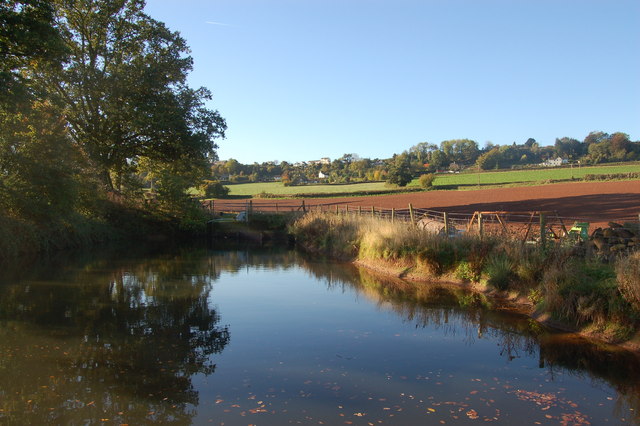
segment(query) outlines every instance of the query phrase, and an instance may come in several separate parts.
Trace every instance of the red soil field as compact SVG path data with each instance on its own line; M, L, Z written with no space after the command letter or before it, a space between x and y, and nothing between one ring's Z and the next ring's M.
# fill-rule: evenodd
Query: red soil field
M478 211L495 211L518 212L544 211L557 212L560 217L586 221L600 227L611 221L638 221L640 212L640 181L631 181L561 183L537 186L511 187L470 190L430 191L402 194L360 197L305 199L305 204L310 207L319 204L328 205L353 206L406 209L410 202L416 209L427 209L452 213L472 213ZM296 199L277 200L278 205L285 209L289 206L300 206L302 200ZM274 205L276 200L253 199L253 205L257 207L261 205ZM221 206L226 203L221 199L215 203Z

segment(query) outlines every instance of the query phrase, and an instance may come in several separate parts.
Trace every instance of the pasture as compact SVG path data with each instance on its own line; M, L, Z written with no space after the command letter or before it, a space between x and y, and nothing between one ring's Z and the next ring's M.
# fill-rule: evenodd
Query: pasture
M552 181L569 181L573 179L579 180L590 174L598 175L640 172L640 163L623 164L606 166L590 166L540 169L530 170L511 170L488 172L473 172L437 174L434 183L434 189L442 189L454 187L462 187L459 189L487 186L506 186L540 184ZM393 191L394 188L387 186L385 182L372 182L348 184L319 184L299 186L285 186L280 182L258 182L260 183L228 184L231 196L242 197L255 196L261 193L266 193L287 196L294 196L298 194L330 194L342 195L352 193L360 193L366 191ZM406 188L412 188L419 187L418 179L414 179ZM403 188L398 188L399 192Z
M334 185L324 184L319 184L299 186L285 186L280 182L259 182L257 183L235 184L224 185L230 189L230 196L253 196L264 192L265 193L289 196L300 194L320 194L324 193L329 194L338 194L368 191L388 191L394 189L386 186L385 182L373 182L349 184L338 184Z
M434 182L434 187L466 186L489 185L495 186L500 185L543 183L550 181L566 181L574 179L580 180L590 173L595 175L640 172L640 163L629 163L629 164L606 166L591 166L537 169L533 170L512 170L489 172L470 172L455 174L438 174ZM417 185L417 179L411 183Z

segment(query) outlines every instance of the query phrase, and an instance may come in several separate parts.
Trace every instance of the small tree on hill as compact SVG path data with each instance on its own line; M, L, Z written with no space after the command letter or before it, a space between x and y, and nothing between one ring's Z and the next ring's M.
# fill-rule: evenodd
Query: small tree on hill
M411 173L409 161L407 157L403 156L399 156L392 165L389 170L388 178L386 183L397 185L403 187L407 185L411 181L413 177Z

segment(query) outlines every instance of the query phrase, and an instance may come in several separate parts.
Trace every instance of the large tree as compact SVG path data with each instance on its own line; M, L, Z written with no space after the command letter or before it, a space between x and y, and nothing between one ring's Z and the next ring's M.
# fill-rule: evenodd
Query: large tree
M35 78L44 87L50 88L53 104L59 107L68 122L70 137L97 171L104 185L111 190L123 174L133 170L141 159L147 159L154 163L203 164L202 160L216 149L214 139L225 136L226 124L218 112L209 109L204 105L212 96L206 88L194 90L187 85L186 78L192 67L192 59L184 39L144 13L144 0L53 0L57 24L63 29L62 36L69 53L69 62L61 69L42 68L35 70Z

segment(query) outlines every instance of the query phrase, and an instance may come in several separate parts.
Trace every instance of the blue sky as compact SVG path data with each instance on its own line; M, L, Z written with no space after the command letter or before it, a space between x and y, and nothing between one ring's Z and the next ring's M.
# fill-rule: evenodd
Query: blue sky
M220 159L234 158L243 163L277 160L294 162L355 153L367 158L387 158L422 141L439 144L442 140L468 138L477 141L481 147L488 141L498 144L522 143L532 136L542 145L552 145L557 137L569 136L582 140L590 131L625 132L634 140L640 138L640 0L226 0L147 0L146 13L182 34L191 48L195 66L189 84L208 87L215 95L210 107L219 110L228 122L227 138L218 142Z

